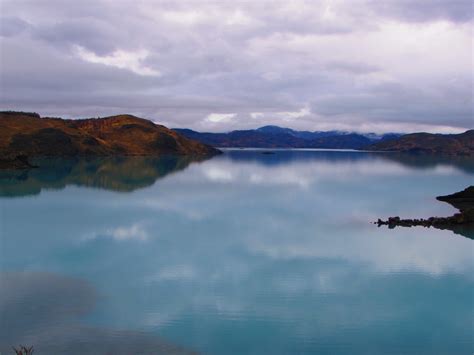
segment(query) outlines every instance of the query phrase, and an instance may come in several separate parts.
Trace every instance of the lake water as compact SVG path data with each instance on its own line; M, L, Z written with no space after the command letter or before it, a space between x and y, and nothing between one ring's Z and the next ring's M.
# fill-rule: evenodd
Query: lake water
M257 150L227 150L223 155L201 162L172 158L144 158L77 160L41 160L41 169L0 173L0 353L11 354L11 345L35 346L35 354L190 354L472 354L474 350L474 243L467 235L426 228L379 228L370 222L390 216L413 217L446 216L456 212L450 205L434 200L437 195L453 193L474 183L474 160L425 158L355 152L297 151L278 150L269 155Z

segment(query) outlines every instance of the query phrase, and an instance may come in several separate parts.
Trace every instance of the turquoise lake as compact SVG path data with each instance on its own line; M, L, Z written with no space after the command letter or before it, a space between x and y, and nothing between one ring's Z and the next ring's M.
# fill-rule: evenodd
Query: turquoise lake
M474 350L474 245L471 234L417 227L389 229L372 224L378 218L448 216L457 211L448 204L436 201L435 197L464 189L474 183L474 159L437 158L344 151L275 150L271 153L247 149L225 151L223 155L199 162L184 158L121 158L77 160L46 159L38 161L40 168L27 171L0 171L0 354L12 354L11 347L21 344L35 347L35 354L423 354L472 354Z

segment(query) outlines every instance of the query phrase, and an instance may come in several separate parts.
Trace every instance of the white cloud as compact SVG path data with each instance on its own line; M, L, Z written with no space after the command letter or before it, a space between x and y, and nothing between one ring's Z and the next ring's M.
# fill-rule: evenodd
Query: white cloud
M259 25L260 23L246 13L239 9L230 14L226 19L226 24L232 26L242 26Z
M277 112L275 115L284 119L293 119L302 117L307 116L311 114L310 110L308 107L304 107L297 111L296 111Z
M290 111L268 112L250 112L249 115L252 119L268 119L270 123L276 119L285 121L289 123L294 121L296 119L304 117L310 116L311 114L310 108L306 106L297 111Z
M164 20L172 22L181 25L188 26L192 26L200 23L204 23L208 19L208 15L201 11L195 10L188 11L166 11L160 14Z
M265 114L261 112L252 112L251 114L250 112L250 117L254 119L258 119L259 118L264 117Z
M103 56L99 56L93 52L92 52L81 46L76 46L75 48L78 55L81 59L88 62L102 64L128 70L140 75L147 76L161 76L160 72L147 66L142 63L149 55L148 50L141 50L134 52L129 52L121 50L117 50L109 55Z
M237 115L234 113L211 113L206 117L206 121L212 122L213 123L228 122Z

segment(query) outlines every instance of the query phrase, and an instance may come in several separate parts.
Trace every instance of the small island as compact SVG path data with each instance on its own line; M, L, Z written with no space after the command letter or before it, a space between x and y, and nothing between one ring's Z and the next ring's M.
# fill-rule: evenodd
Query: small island
M208 157L221 153L217 149L184 136L163 126L142 118L126 114L101 118L79 119L68 119L41 117L36 113L9 111L0 112L0 169L19 169L35 167L29 162L29 158L42 157L122 156L159 156L170 155Z
M391 229L392 229L398 226L405 227L423 226L424 227L433 227L439 229L448 229L453 231L454 233L463 235L474 240L473 231L474 233L474 186L470 186L462 191L450 195L442 196L438 196L437 200L449 203L454 207L459 210L459 213L446 217L431 217L427 219L402 219L398 216L390 217L386 220L379 219L373 223L379 226L386 225Z

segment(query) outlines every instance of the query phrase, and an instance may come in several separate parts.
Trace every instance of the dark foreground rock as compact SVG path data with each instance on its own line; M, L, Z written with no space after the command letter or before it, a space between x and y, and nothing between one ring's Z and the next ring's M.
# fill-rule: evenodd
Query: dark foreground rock
M390 217L386 220L379 219L373 223L379 226L386 225L391 229L399 226L402 227L414 227L416 226L431 227L444 230L448 229L457 234L460 234L469 238L474 239L474 186L470 186L464 190L450 195L437 197L438 200L450 203L453 207L457 208L460 212L448 217L431 217L427 219L403 219L398 216L394 217Z
M437 196L437 200L449 203L454 207L462 211L467 210L474 208L474 186L470 186L464 190L450 195L442 196Z
M446 217L431 217L427 219L402 219L399 217L389 217L386 221L379 219L375 223L380 226L383 225L388 225L390 229L399 226L410 227L417 226L430 227L434 227L448 225L458 225L470 223L474 223L474 209L465 212L457 213L452 216Z

